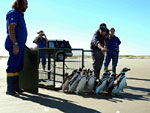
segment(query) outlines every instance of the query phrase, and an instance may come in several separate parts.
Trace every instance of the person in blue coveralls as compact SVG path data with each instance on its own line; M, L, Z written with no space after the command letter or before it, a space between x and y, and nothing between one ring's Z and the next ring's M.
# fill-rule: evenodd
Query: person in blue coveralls
M38 35L33 42L34 43L38 44L37 45L37 48L45 48L47 43L48 43L47 37L46 36L42 30L36 33L38 34ZM39 51L39 62L40 64L40 59L42 59L42 62L43 70L45 70L46 60L45 52L43 51Z
M121 43L120 39L116 36L115 35L115 30L116 29L112 28L110 30L110 35L109 36L106 40L106 47L108 51L107 50L106 55L104 63L104 70L107 70L110 62L112 58L112 69L113 73L116 73L116 67L118 62L119 50L119 46Z
M25 45L27 38L27 30L24 18L24 13L28 7L28 3L27 0L15 0L12 6L12 9L8 12L6 16L7 26L7 35L5 43L5 47L8 52L9 52L9 56L7 64L8 66L6 70L7 74L7 89L6 94L14 96L19 96L19 94L23 92L23 90L19 88L19 73L22 69L23 68L24 54Z

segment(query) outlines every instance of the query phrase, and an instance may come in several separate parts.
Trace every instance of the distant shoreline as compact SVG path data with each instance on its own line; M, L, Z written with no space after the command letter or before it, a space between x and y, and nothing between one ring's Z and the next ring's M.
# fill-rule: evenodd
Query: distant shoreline
M123 58L132 59L150 59L150 56L148 55L141 55L137 56L133 55L119 55L120 60L121 59Z
M8 58L8 56L0 56L0 58Z
M140 56L132 55L119 55L119 59L124 59L122 58L131 59L150 59L150 55L138 55ZM0 59L4 58L8 58L8 56L0 56ZM77 58L82 56L74 56L69 58L73 59L71 58ZM90 56L86 55L83 57L88 58L92 58Z

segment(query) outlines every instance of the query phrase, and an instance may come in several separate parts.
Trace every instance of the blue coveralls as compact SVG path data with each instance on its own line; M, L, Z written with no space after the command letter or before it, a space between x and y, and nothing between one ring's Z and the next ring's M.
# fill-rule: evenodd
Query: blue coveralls
M27 31L23 13L15 9L13 9L9 11L6 16L7 26L7 36L5 42L5 47L6 49L9 53L9 58L7 64L8 66L6 70L7 74L7 93L12 94L12 95L17 93L15 92L20 90L19 87L19 73L22 69L23 68L24 56L24 51L25 45L27 38ZM19 52L16 56L13 52L13 44L10 38L9 31L8 33L8 28L9 24L13 24L12 23L16 24L15 31L16 35L16 39L19 47Z
M113 72L116 73L115 71L117 71L115 69L117 65L118 61L119 52L118 47L121 43L121 42L118 37L114 36L113 39L109 39L107 40L108 48L107 46L108 51L107 51L104 63L105 68L106 66L107 68L112 58L112 64Z
M45 69L46 61L45 51L39 51L39 62L40 64L40 59L42 59L42 63L43 69ZM38 38L37 43L36 41L37 47L38 48L45 48L46 46L46 39L42 37L42 39Z

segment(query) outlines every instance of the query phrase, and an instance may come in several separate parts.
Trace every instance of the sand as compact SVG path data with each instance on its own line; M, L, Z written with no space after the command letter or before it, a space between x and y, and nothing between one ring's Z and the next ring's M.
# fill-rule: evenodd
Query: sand
M150 111L150 96L146 93L150 92L150 59L119 59L119 63L118 65L117 72L121 72L120 71L123 67L127 67L131 68L131 71L126 73L128 86L124 91L124 92L123 96L115 97L110 96L106 95L84 95L80 96L72 94L66 94L61 91L55 91L43 89L39 88L39 94L35 95L27 93L26 93L18 98L6 95L5 93L6 89L6 75L5 71L6 67L7 59L0 59L0 66L1 64L0 71L0 113L45 113L43 112L52 113L149 113ZM89 63L90 67L91 65L91 61L87 63Z

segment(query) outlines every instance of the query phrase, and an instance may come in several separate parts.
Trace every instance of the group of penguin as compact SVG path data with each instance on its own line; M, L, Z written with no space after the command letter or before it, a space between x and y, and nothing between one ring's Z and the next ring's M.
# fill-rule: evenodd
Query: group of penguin
M127 85L126 81L126 77L125 73L131 69L127 68L123 68L121 72L119 74L115 74L111 73L111 70L105 70L101 79L97 80L96 79L94 75L94 70L82 68L77 69L73 70L71 74L65 73L64 80L62 86L62 88L63 92L74 93L76 93L78 95L84 93L91 93L100 94L106 92L114 96L115 95L121 95L123 91L123 90Z

